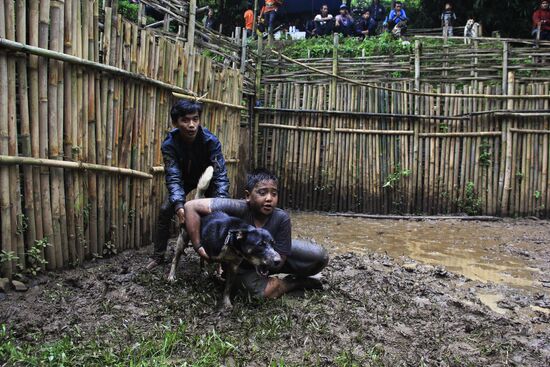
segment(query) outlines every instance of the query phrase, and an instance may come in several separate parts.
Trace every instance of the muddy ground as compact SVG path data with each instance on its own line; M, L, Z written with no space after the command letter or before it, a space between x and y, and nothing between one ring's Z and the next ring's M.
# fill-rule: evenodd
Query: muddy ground
M136 252L129 251L112 258L93 261L81 268L41 276L31 281L28 292L0 294L0 323L7 327L0 334L0 360L8 365L25 364L48 365L124 365L267 366L549 366L550 362L550 299L541 274L540 288L520 288L468 279L441 266L427 265L402 256L396 258L370 251L359 254L332 250L331 262L323 273L324 290L288 295L277 301L259 302L237 295L232 312L222 313L217 306L223 285L211 278L200 274L197 258L194 254L181 259L179 281L173 285L164 282L166 268L148 272L144 270L150 247ZM525 241L507 242L505 246L497 246L489 252L527 252L538 267L549 263L550 230L526 248ZM493 310L479 299L480 290L486 293L499 292L498 310ZM550 224L532 221L533 231L540 231L542 225ZM532 222L520 221L516 225L529 226ZM514 226L516 222L505 222L506 226Z

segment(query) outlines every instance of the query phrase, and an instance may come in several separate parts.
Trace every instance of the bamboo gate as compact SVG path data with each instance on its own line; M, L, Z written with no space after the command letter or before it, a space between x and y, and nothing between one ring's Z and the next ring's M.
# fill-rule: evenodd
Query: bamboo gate
M165 195L160 145L171 126L168 112L174 101L173 92L192 98L205 95L206 106L202 120L221 140L232 185L238 172L242 111L243 76L238 65L225 66L199 54L200 50L190 32L194 18L187 2L146 1L171 15L164 20L178 25L178 33L170 34L166 28L158 30L129 22L117 14L117 1L105 1L102 9L97 1L75 1L1 0L0 5L0 240L2 275L10 277L16 271L44 267L51 269L77 265L85 259L111 252L150 244L157 211ZM48 242L49 246L39 247L35 244Z
M382 214L391 213L436 214L465 212L491 215L548 217L550 213L549 173L550 163L549 48L546 44L539 49L509 40L479 39L468 45L447 43L422 49L422 38L418 37L411 55L366 57L355 59L339 58L335 46L333 59L292 60L280 54L263 62L256 122L258 150L257 164L273 170L282 180L282 206L299 209Z

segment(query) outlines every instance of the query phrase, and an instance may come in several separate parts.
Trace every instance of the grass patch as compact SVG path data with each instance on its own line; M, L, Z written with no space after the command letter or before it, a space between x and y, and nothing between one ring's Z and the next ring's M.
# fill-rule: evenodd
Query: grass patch
M159 330L149 335L142 335L128 344L119 345L106 334L97 335L95 340L80 340L79 335L70 335L54 341L42 343L18 342L15 338L7 329L6 325L2 325L0 329L0 360L9 365L70 366L84 365L107 366L168 366L173 365L194 366L198 367L218 365L224 362L225 358L237 352L237 348L214 331L200 336L192 336L187 332L185 323L181 323L170 329Z

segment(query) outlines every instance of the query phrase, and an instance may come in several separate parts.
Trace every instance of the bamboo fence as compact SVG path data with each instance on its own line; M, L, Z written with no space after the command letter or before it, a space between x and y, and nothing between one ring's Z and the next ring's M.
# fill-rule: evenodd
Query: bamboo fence
M500 67L488 72L486 81L480 77L479 69L463 80L453 76L437 79L418 77L429 74L431 66L421 62L417 52L408 63L414 64L408 77L387 82L363 70L374 67L363 58L356 60L341 60L336 53L332 59L296 61L278 57L276 67L273 61L265 60L259 93L262 106L256 108L259 151L256 164L271 169L282 178L281 205L298 209L385 214L391 213L434 214L465 212L488 215L549 217L550 213L549 175L550 159L550 82L526 78L516 78L517 71L509 65L504 79ZM546 50L529 50L521 54L546 62ZM429 55L433 60L443 60L449 49L430 50ZM460 66L460 60L469 65L472 55L462 59L448 56Z
M230 182L235 182L240 160L242 94L243 76L237 68L218 66L176 37L166 37L151 29L123 20L116 10L116 1L107 1L101 10L98 1L75 1L1 0L0 8L0 249L4 255L16 255L20 260L3 262L2 274L9 277L21 267L36 266L36 260L28 255L37 241L47 241L43 256L47 270L74 266L91 257L101 256L115 246L118 251L150 244L158 209L165 195L160 146L171 125L168 111L177 98L171 94L206 96L202 123L219 137L227 160ZM166 7L175 18L187 14L187 2L149 1Z
M421 43L419 54L412 52L405 54L370 56L354 58L339 56L340 76L361 81L380 81L385 82L415 79L415 65L419 64L421 69L420 80L424 82L447 82L453 84L473 83L480 81L495 83L506 79L509 71L514 71L517 82L544 81L550 77L550 43L541 44L539 48L533 48L532 42L526 44L524 40L477 39L466 45L459 39L442 40L434 42L438 38L430 37L430 44L424 37L416 37L411 40L411 48L417 40ZM283 81L307 82L312 78L321 83L329 82L330 78L307 69L296 67L285 60L278 58L264 61L265 67L274 70L280 69L284 71L264 73L263 79L270 82ZM328 58L308 58L296 60L314 68L329 72L332 68L332 60Z

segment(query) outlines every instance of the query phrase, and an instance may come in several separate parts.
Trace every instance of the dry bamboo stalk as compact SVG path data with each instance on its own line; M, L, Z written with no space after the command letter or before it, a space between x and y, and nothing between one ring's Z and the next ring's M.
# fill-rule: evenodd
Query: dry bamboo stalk
M47 94L49 119L48 124L48 156L52 159L57 160L61 159L58 143L58 91L57 87L59 78L58 74L59 70L57 61L49 60L49 76ZM53 245L55 256L55 261L56 267L63 267L63 254L61 234L61 223L60 218L62 209L60 205L60 188L61 184L60 179L61 170L56 168L51 170L51 199L53 234ZM60 46L60 10L58 1L52 1L50 11L51 16L50 27L50 49L57 51Z
M34 55L29 55L29 94L31 149L32 157L39 158L39 98L38 75L38 57ZM33 183L33 200L35 208L35 213L36 239L39 240L44 238L42 215L41 185L40 174L40 169L36 167L32 167ZM37 47L39 36L39 4L38 0L30 0L29 6L28 39L29 44ZM44 255L42 250L42 256Z
M40 158L48 158L48 121L49 117L48 104L48 64L43 58L39 63L38 69L39 87L39 99L40 103L39 108L40 144ZM44 168L40 171L41 175L42 211L44 237L51 243L55 240L54 236L52 214L52 208L50 194L50 171ZM50 1L40 1L39 47L46 49L48 48L48 40L50 21ZM48 246L45 252L48 269L55 269L58 265L56 261L54 246Z
M15 252L19 258L24 258L25 254L24 239L24 221L25 219L22 207L21 200L19 167L14 167L9 169L10 183L9 189L12 203L11 208L11 225L12 245ZM16 63L14 58L8 56L7 61L7 71L8 95L13 97L8 99L8 145L8 150L11 155L18 155L18 149L17 139L18 133L16 119ZM5 3L5 10L6 14L5 18L5 33L7 38L11 40L15 40L15 8L13 0ZM13 270L16 270L15 264L12 262Z
M17 65L17 71L19 78L19 87L18 92L20 104L21 147L21 153L26 156L32 156L31 143L31 134L29 110L29 99L28 90L29 84L27 70L27 61L23 59L19 59ZM24 166L23 168L24 184L25 214L28 219L28 229L26 232L26 246L25 250L27 250L34 244L37 239L36 225L33 184L33 172L32 167ZM17 26L17 42L26 43L27 22L26 21L26 3L22 0L17 0L17 15L18 19ZM25 256L19 256L19 262L25 269L26 263Z
M16 251L15 245L12 241L12 231L10 207L10 194L9 190L10 184L9 171L8 167L0 167L0 208L1 228L2 250L6 252ZM8 116L8 67L6 54L0 51L0 146L0 154L8 154L9 139ZM5 262L2 267L2 274L7 277L11 278L14 265L10 262ZM5 23L0 21L0 37L6 37ZM4 2L0 2L0 19L5 19L5 11Z

